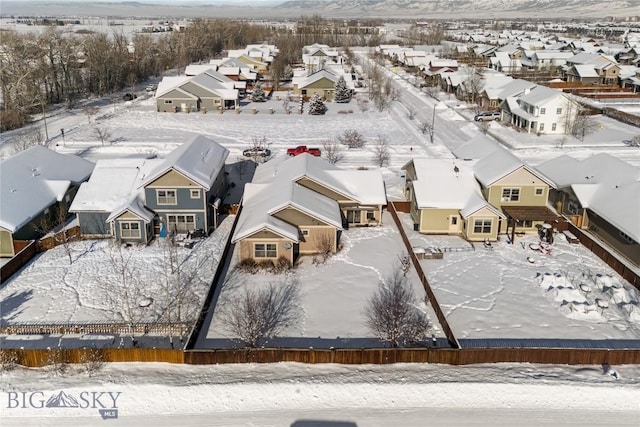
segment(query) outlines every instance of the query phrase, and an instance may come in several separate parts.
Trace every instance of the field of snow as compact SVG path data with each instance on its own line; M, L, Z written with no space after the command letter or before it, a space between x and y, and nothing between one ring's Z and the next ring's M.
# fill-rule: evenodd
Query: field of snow
M640 367L634 365L616 366L617 380L604 372L611 368L598 366L560 366L525 364L503 364L460 366L429 364L359 365L308 365L295 363L192 366L157 363L111 363L96 373L76 372L80 369L72 366L69 375L58 376L46 369L18 369L3 373L0 391L2 402L2 424L8 426L81 426L92 425L219 426L367 427L395 425L410 426L439 425L456 426L487 425L550 426L567 425L595 426L600 425L636 426L640 413L636 398L639 391ZM34 404L63 392L68 401L74 398L81 402L80 394L104 393L100 399L105 408L118 410L118 418L102 421L97 407L35 408L28 403L23 407L8 399L23 393L29 398L35 391Z

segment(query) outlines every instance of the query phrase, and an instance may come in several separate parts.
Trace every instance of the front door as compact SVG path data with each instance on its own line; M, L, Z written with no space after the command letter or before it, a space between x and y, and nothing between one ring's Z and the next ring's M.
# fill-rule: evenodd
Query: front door
M449 233L458 233L459 231L459 224L460 218L456 215L451 215L449 218Z

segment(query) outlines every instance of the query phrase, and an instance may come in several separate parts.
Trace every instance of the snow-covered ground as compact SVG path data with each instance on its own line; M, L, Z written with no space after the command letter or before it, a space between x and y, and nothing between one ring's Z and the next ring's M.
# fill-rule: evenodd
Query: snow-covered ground
M112 363L95 373L78 372L71 368L72 375L58 376L45 369L19 369L3 373L0 388L2 403L2 425L7 426L69 426L104 425L211 426L322 426L357 427L399 425L406 426L442 425L453 426L485 425L552 426L565 425L636 426L640 415L637 398L640 388L640 367L632 365L610 367L592 366L560 366L525 364L503 364L460 366L429 364L359 365L309 365L293 363L192 366L157 363ZM52 396L63 396L65 402L77 401L82 407L35 407ZM102 421L99 409L117 409L117 419ZM619 379L606 374L615 371ZM26 396L26 404L22 405L23 392ZM95 403L92 396L100 396Z

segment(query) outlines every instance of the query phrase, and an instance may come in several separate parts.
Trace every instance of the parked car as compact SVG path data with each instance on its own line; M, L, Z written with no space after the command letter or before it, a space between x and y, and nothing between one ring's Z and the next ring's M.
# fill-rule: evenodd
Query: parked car
M131 93L127 93L123 96L123 100L126 101L132 101L132 100L137 98L137 95Z
M246 149L243 151L243 155L247 157L268 157L272 154L271 153L270 149L263 147L251 147L253 148Z
M297 146L299 147L291 148L287 149L287 155L290 156L296 156L300 154L307 153L308 153L314 156L320 156L321 152L319 148L312 148L305 146Z
M475 121L484 121L499 120L501 117L501 112L499 111L492 111L488 112L482 112L475 115L474 118Z
M151 85L149 85L145 87L146 92L155 92L153 91L157 90L157 85L153 84Z

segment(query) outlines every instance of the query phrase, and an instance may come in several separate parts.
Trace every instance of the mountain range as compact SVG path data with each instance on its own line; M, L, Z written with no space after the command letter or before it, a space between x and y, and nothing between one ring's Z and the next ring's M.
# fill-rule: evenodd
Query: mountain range
M100 16L123 17L200 17L241 18L296 18L302 15L318 15L330 18L375 18L422 19L485 18L509 19L532 18L595 18L640 16L640 0L430 0L292 0L288 1L268 0L264 1L199 0L189 1L143 0L139 1L99 0L54 0L50 1L38 0L23 1L15 0L2 0L2 15L43 16Z

